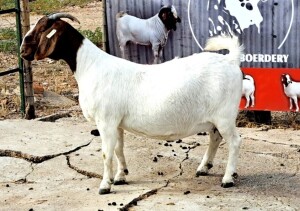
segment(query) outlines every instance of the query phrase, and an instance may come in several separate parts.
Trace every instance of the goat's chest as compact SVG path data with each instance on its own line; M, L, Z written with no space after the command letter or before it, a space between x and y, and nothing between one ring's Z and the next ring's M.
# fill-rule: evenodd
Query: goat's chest
M294 82L290 84L286 87L284 87L284 91L286 95L290 97L295 96L296 96L300 97L300 83L299 83Z
M82 112L85 118L90 121L94 121L94 117L96 112L96 106L94 101L92 101L90 97L87 96L89 95L85 95L81 93L79 93L79 104L82 110Z

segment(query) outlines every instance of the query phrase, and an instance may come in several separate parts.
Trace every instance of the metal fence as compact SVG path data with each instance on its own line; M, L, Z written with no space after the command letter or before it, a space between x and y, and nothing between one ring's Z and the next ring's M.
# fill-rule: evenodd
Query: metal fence
M13 8L8 9L4 10L0 10L0 15L2 15L10 13L15 13L16 21L16 29L17 51L18 61L16 66L18 67L16 68L8 69L8 70L0 72L0 77L3 76L13 73L14 73L18 72L19 74L20 92L21 100L21 106L20 110L24 115L25 111L25 101L24 86L23 67L23 61L20 56L20 47L22 39L22 35L21 30L22 29L21 22L21 17L20 2L19 0L15 0L15 7Z

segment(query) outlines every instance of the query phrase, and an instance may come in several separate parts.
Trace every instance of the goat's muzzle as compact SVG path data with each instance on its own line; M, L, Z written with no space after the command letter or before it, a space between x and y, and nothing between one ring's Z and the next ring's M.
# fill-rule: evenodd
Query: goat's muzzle
M181 21L180 17L177 17L176 20L176 22L181 23Z
M33 61L34 60L35 50L33 49L36 49L36 44L22 44L20 49L20 53L22 58L29 61Z

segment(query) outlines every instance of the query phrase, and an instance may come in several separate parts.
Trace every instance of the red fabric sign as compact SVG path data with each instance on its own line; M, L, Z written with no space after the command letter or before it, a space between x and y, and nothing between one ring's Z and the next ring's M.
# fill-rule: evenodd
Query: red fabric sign
M254 94L255 98L254 100L255 104L254 107L251 107L251 102L249 108L244 108L246 104L246 99L243 95L240 105L240 109L245 110L256 110L277 111L295 111L296 107L293 101L293 108L290 110L290 102L289 97L285 96L282 80L282 74L289 74L292 80L296 82L300 82L300 69L278 68L241 68L244 74L252 76L254 80L255 90Z

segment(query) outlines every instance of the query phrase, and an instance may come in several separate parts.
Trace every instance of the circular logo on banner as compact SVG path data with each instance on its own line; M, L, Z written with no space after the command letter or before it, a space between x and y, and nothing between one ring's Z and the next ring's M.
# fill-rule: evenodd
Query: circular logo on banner
M263 16L260 8L270 0L207 0L207 5L206 9L208 14L209 30L208 29L209 36L213 36L219 34L243 34L245 30L254 27L258 30L251 30L257 32L259 35L261 32L261 28L266 21ZM294 0L285 0L290 1L291 7L289 26L283 38L280 43L277 47L279 49L283 46L287 39L291 30L293 24L294 14ZM195 41L201 50L203 50L202 46L199 42L194 33L191 22L191 7L193 8L191 4L197 4L197 0L189 0L188 5L188 20L190 29L193 37ZM271 6L277 7L279 3L274 2ZM270 6L271 4L266 5Z

